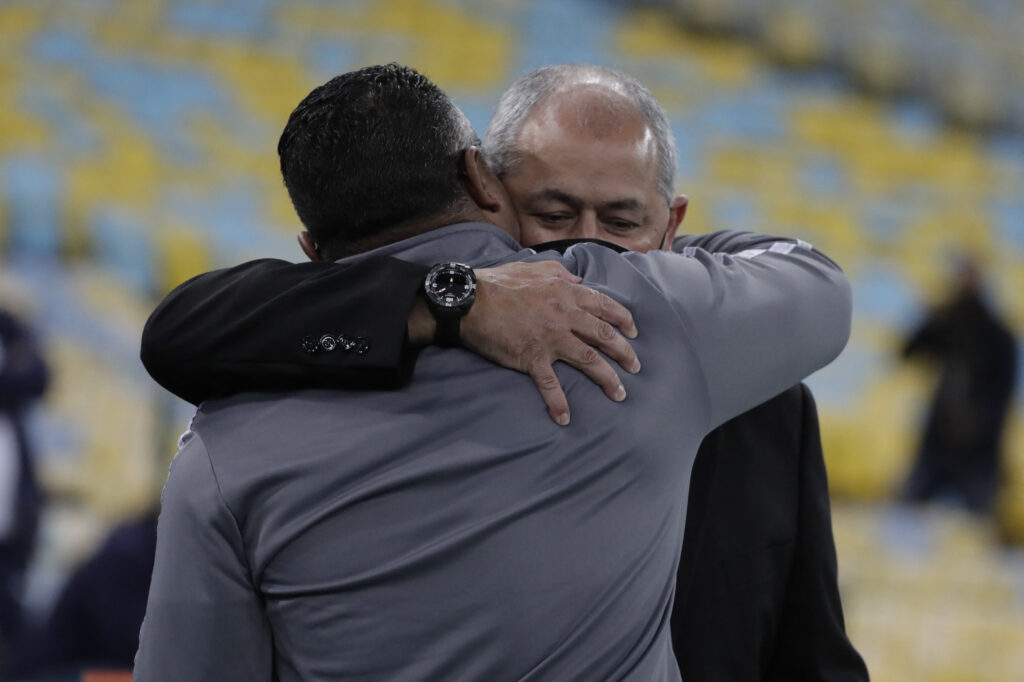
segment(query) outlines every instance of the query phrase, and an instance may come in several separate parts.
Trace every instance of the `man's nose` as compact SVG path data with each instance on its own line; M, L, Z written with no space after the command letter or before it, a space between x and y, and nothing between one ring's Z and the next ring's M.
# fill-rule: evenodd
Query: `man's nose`
M596 239L601 237L598 220L595 212L587 211L583 211L580 215L577 228L578 236L580 238Z

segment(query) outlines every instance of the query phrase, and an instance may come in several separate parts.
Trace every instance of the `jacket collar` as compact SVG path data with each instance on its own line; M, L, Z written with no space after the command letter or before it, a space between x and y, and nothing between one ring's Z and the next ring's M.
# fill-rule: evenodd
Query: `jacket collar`
M419 234L413 237L339 260L338 263L352 263L371 257L388 256L415 263L430 265L444 261L459 261L473 266L484 267L508 260L523 249L509 234L492 224L477 222L467 222L454 224Z

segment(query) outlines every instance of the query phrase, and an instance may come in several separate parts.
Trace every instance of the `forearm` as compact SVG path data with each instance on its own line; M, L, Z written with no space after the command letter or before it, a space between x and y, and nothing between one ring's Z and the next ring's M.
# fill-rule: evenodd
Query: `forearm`
M721 233L711 236L705 247L728 249L715 252L683 242L681 253L649 253L650 263L644 263L641 255L629 255L638 265L649 269L651 280L665 292L684 325L687 347L696 354L707 380L711 428L782 391L832 361L844 347L850 332L852 302L849 284L839 266L804 242L748 233Z
M424 296L417 296L414 301L408 317L407 338L410 345L417 347L429 345L433 342L436 330L436 322L427 305Z
M687 234L674 237L671 250L677 253L681 253L688 248L697 248L712 253L720 253L732 255L736 255L744 251L757 248L768 248L776 241L792 242L797 240L747 231L731 230L721 230L713 232L700 234Z
M248 390L282 390L314 387L387 389L400 387L410 380L417 349L434 341L436 325L421 292L427 267L389 258L373 258L346 265L263 260L201 275L176 288L155 310L143 331L141 358L148 372L166 389L191 403ZM588 374L615 401L624 397L618 376L589 343L633 373L640 369L635 354L615 328L632 337L637 334L628 310L610 299L576 283L579 279L553 263L512 263L478 271L477 301L460 323L463 346L497 363L532 375L553 418L565 424L569 409L551 365L560 359Z
M198 276L175 289L153 312L143 332L141 355L144 364L154 379L168 390L193 403L217 396L247 390L276 390L318 386L351 387L387 387L403 385L411 376L413 349L407 342L410 314L427 268L392 258L370 258L353 264L313 263L294 264L275 260L256 261Z

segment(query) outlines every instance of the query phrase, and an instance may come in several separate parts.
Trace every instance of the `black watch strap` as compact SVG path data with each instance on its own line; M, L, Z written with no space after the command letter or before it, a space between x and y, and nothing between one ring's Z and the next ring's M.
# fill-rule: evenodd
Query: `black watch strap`
M461 345L460 337L461 315L446 316L444 315L436 315L435 320L436 324L434 340L435 345L443 347L456 347Z
M460 319L468 313L475 299L476 279L472 269L467 265L456 262L438 263L430 269L424 281L424 293L428 307L434 317L436 325L435 329L434 342L437 346L450 347L460 346Z

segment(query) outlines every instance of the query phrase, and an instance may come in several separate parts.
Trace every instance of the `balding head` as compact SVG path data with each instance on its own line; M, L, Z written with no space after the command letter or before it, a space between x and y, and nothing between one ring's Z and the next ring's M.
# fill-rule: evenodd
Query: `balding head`
M675 142L665 113L647 88L630 76L614 70L589 64L573 64L542 67L524 76L511 86L500 99L490 123L484 144L487 157L497 175L502 177L512 170L520 160L521 135L528 120L550 115L559 117L562 124L587 133L593 138L599 139L620 131L623 127L639 123L645 126L654 146L655 173L659 192L669 204L673 200L676 163Z
M665 114L648 90L633 78L606 68L587 65L563 65L540 68L518 80L501 98L488 130L485 149L489 164L502 181L519 217L522 244L529 246L552 240L580 238L603 239L637 251L668 248L686 210L687 198L673 196L676 157L674 143Z
M557 138L556 143L562 139L592 145L597 144L605 146L626 145L633 147L648 167L649 174L657 181L658 145L652 130L646 119L642 117L633 102L616 89L601 84L582 82L573 84L537 103L520 124L515 146L516 161L521 161L525 154L545 155L544 150L552 144L551 137Z

